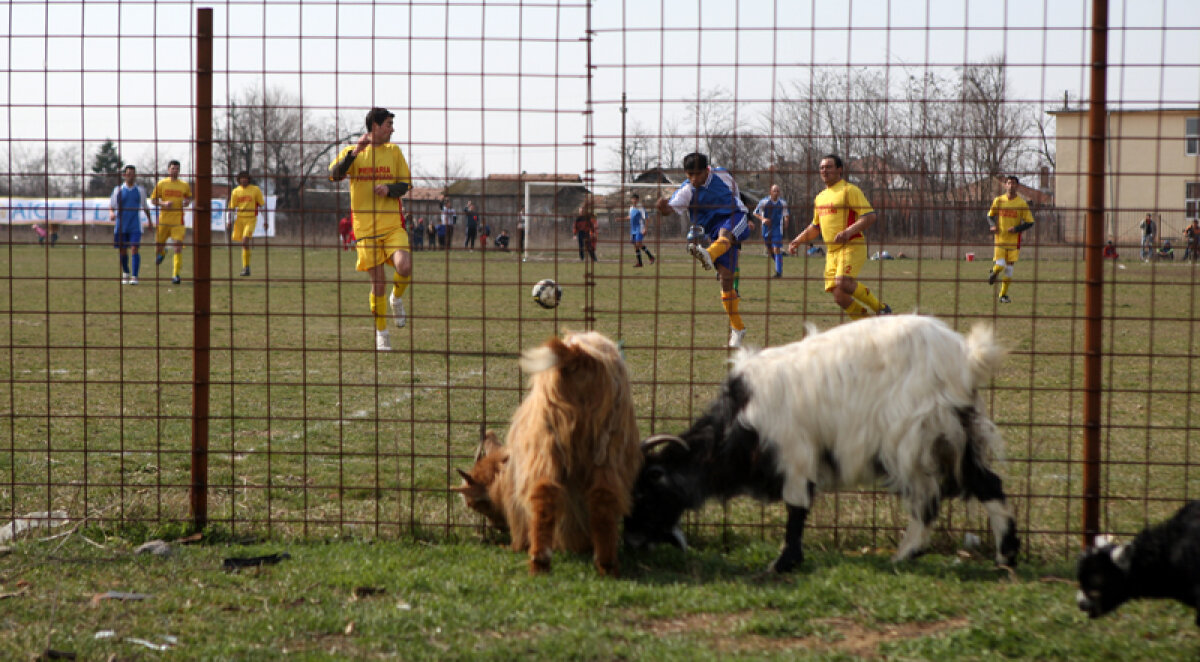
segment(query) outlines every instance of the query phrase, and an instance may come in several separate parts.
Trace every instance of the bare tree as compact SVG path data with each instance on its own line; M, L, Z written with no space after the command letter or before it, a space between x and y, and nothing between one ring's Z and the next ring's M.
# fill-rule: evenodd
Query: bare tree
M414 165L412 174L414 186L418 186L443 189L457 181L470 177L472 173L465 156L459 155L450 157L443 165L436 165L432 167L426 167L422 165Z
M351 141L356 136L350 129L338 126L337 119L322 123L313 118L292 95L277 89L260 89L254 86L231 101L223 116L214 123L214 161L219 170L214 175L218 178L224 176L233 184L236 173L244 170L267 183L266 188L278 197L278 207L284 210L298 206L300 193L313 177L324 178L327 166L339 147Z
M1002 58L994 57L980 64L964 67L961 72L959 117L964 141L962 153L965 173L980 177L992 177L1017 171L1031 149L1028 139L1033 135L1034 120L1028 107L1008 99L1008 85L1006 65Z
M74 144L64 145L56 148L45 142L27 142L23 143L11 143L8 158L8 172L0 173L0 194L22 197L57 198L81 196L84 192L84 168L79 146Z

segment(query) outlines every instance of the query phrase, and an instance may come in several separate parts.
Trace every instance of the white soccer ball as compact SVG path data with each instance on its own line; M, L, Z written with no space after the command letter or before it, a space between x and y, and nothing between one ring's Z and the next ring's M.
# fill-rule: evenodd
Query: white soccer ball
M561 299L562 291L555 281L551 279L543 279L535 284L532 289L531 293L533 301L543 308L550 309L557 307Z

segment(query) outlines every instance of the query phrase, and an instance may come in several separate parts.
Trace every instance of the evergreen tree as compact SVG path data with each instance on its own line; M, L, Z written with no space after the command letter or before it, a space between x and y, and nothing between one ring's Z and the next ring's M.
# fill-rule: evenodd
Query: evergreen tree
M101 146L93 160L91 169L94 174L89 181L86 194L91 197L107 197L111 192L121 181L121 170L124 163L112 140L106 140Z

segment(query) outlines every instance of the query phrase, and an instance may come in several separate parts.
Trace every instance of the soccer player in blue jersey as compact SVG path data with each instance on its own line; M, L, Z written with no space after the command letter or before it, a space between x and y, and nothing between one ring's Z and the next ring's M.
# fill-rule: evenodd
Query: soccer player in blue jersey
M781 196L781 188L777 185L772 185L769 192L769 196L760 200L753 213L762 223L762 237L766 246L769 257L773 257L775 270L774 277L778 278L782 276L782 262L783 228L790 218L790 214L787 203Z
M637 262L636 267L643 267L641 252L645 253L652 266L656 259L644 244L644 240L647 229L646 214L640 203L640 196L634 192L631 197L631 206L629 212L631 241L633 245Z
M148 204L148 199L144 190L136 184L136 168L132 165L126 165L122 172L124 183L114 188L110 198L110 220L114 222L114 246L119 251L122 276L122 284L137 285L140 266L139 246L142 235L142 228L139 214L144 213L147 219L149 228L154 229L153 219Z
M738 245L749 236L748 210L741 201L737 185L726 168L710 167L707 155L700 153L691 153L684 157L683 166L687 179L670 198L661 197L657 204L658 211L665 217L677 213L687 216L693 226L701 226L703 234L713 241L708 248L701 247L698 236L688 246L689 252L708 270L716 269L720 278L721 300L730 322L731 333L728 345L732 348L740 348L747 329L738 311L738 295L734 287L734 279L737 268Z

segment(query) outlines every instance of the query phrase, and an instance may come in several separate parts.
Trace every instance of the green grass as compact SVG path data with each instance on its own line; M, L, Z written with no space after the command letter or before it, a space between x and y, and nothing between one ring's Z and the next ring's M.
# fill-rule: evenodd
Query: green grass
M511 255L418 253L407 328L392 331L393 354L374 353L364 276L354 272L350 252L279 247L255 252L253 279L237 279L237 254L218 249L213 264L209 516L224 540L250 536L275 545L185 547L168 560L129 556L129 546L149 536L183 531L188 518L193 319L189 253L182 287L156 278L149 258L138 288L119 286L113 249L10 245L0 295L0 518L60 508L85 525L64 539L20 542L0 563L1 606L0 659L26 659L49 646L89 659L157 655L127 642L92 639L96 630L113 629L122 637L178 636L180 657L273 659L285 651L303 658L726 658L850 659L873 654L904 659L1183 659L1198 651L1190 615L1176 605L1138 603L1099 623L1087 623L1073 607L1068 567L1079 541L1082 442L1084 288L1082 263L1028 259L1019 263L1009 306L996 304L979 263L932 260L869 263L862 279L897 310L936 314L963 331L978 320L991 322L1012 353L986 397L1007 442L1006 488L1014 499L1029 565L1010 578L981 561L958 562L954 554L966 530L987 537L980 509L954 504L940 518L932 555L896 568L885 560L907 518L894 498L870 492L822 496L810 520L808 563L795 578L763 577L782 532L782 508L740 500L710 507L686 520L692 552L623 557L623 579L598 580L585 558L558 557L552 578L528 579L521 556L480 541L479 521L446 489L469 462L482 425L503 431L525 385L515 363L519 352L563 328L592 326L621 340L631 369L642 432L678 431L712 398L725 371L727 328L714 281L671 246L656 267L616 264L614 246L590 279L572 259L519 262ZM1200 376L1200 303L1194 267L1133 263L1106 266L1103 381L1104 527L1127 535L1200 493L1194 457ZM783 279L772 280L756 246L745 253L741 289L750 345L779 344L799 339L807 322L824 329L841 321L821 282L822 261L788 258ZM219 571L222 556L284 549L294 557L277 567L231 575ZM544 276L557 279L566 291L563 306L546 312L529 301L529 287ZM111 589L151 593L148 602L90 604L89 596ZM383 595L351 601L357 585L386 588Z
M353 271L352 252L276 247L254 252L254 278L238 279L238 253L221 247L215 250L212 295L209 519L239 535L392 537L427 535L451 539L477 522L445 488L458 482L452 468L468 465L482 425L503 432L525 386L515 362L519 352L563 328L592 326L621 340L632 374L642 433L680 430L714 396L725 371L727 327L714 280L672 246L659 249L668 259L643 270L609 257L590 277L572 256L521 263L510 253L417 253L407 328L392 330L395 353L376 354L367 310L365 276ZM166 261L159 279L148 255L139 287L119 286L115 250L97 247L9 245L10 264L0 295L0 514L56 509L100 523L161 523L188 518L194 286L170 286ZM1077 262L1028 259L1018 265L1012 304L999 305L983 279L987 265L945 260L869 262L862 279L897 310L936 314L963 331L977 321L991 322L1012 352L986 397L1007 443L1006 488L1015 497L1029 552L1045 558L1067 558L1076 547L1081 491L1084 297L1083 266ZM1106 527L1128 533L1200 492L1192 457L1200 388L1200 300L1193 266L1133 264L1121 270L1108 263L1103 349ZM768 279L769 264L755 246L744 253L741 309L749 327L748 344L780 344L801 338L806 322L824 328L841 321L821 282L822 259L788 258L783 279ZM891 497L868 493L824 497L814 513L814 536L836 545L891 545L906 517ZM777 538L781 509L736 501L689 519L693 535ZM941 545L951 545L964 529L983 530L981 513L955 505L942 519ZM565 290L564 304L554 311L541 310L528 298L529 285L544 276L557 279Z
M121 540L101 539L102 549L83 541L83 530L63 539L23 543L0 563L0 593L13 592L0 614L0 658L29 659L47 648L78 653L80 659L149 659L168 654L175 659L453 659L704 660L726 659L1093 660L1194 660L1200 644L1192 613L1176 603L1138 601L1097 622L1075 609L1070 569L1065 563L1022 567L1012 575L980 560L932 554L896 567L880 555L812 551L801 571L783 578L762 572L776 547L762 542L681 552L668 549L623 557L621 579L599 578L587 558L558 554L550 576L528 577L524 557L492 544L347 541L177 547L170 558L131 555ZM224 557L280 552L292 555L278 565L229 573L220 568ZM160 642L168 634L179 641L170 653L153 653L128 638ZM92 600L109 590L147 594L145 601ZM111 638L95 639L100 631L113 631Z

